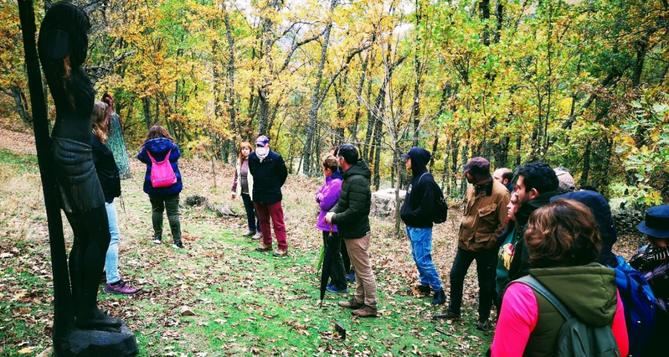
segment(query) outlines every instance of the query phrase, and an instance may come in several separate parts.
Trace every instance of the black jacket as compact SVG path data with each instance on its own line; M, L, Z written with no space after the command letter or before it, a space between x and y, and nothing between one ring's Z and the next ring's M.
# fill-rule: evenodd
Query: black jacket
M113 154L109 148L99 140L97 136L91 134L91 142L93 158L98 178L104 194L105 202L112 203L115 197L119 197L121 193L120 177L118 168L114 159Z
M371 199L370 180L371 174L369 169L363 161L359 161L343 173L343 182L340 197L336 205L332 210L335 214L332 218L332 223L337 225L340 235L345 239L355 239L365 237L370 231L369 216L371 204Z
M261 163L254 151L249 156L249 169L254 180L253 185L253 201L259 203L269 205L281 201L282 197L281 188L285 182L288 174L284 159L277 153L271 150L265 159Z
M433 220L438 187L432 175L428 172L426 167L430 159L430 154L423 149L411 149L408 155L411 159L412 179L407 191L405 199L400 212L401 219L406 225L410 227L429 228L433 226Z

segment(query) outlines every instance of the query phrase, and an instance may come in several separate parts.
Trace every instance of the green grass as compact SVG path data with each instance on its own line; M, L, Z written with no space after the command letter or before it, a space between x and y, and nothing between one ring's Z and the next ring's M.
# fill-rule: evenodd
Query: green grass
M33 173L38 171L37 159L35 155L25 155L17 154L5 149L0 148L0 164L2 164L5 169L8 167L14 170L11 170L18 174L29 173Z

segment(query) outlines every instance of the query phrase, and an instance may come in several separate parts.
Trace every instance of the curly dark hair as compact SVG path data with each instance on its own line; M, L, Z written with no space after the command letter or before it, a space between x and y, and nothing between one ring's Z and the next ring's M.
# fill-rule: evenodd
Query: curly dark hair
M521 166L516 171L514 178L514 182L518 181L518 177L523 176L523 182L525 186L525 190L529 191L533 188L537 190L540 194L558 190L559 182L554 170L550 166L545 163L540 161L535 162L531 162Z
M577 201L560 199L538 209L530 216L524 236L527 244L530 267L547 267L584 265L597 261L601 247L601 238L593 215L588 207Z

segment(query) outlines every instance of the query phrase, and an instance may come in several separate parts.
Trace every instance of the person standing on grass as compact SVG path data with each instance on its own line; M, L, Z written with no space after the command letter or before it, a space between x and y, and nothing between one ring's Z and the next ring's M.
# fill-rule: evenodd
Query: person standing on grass
M442 287L442 283L431 256L432 246L432 232L434 212L439 189L433 177L427 170L427 165L431 159L431 154L423 148L413 147L408 153L402 155L407 170L411 170L412 179L407 191L405 199L401 209L401 218L405 225L411 248L412 256L417 267L420 283L417 289L424 296L429 296L432 289L434 293L432 305L440 305L445 303L446 297Z
M252 193L255 209L260 223L262 239L259 246L256 250L262 252L272 251L272 241L270 225L270 218L278 244L278 249L274 252L274 256L282 257L287 255L288 249L282 204L282 194L281 189L287 178L287 168L281 155L270 149L268 136L262 135L257 138L255 151L249 155L249 171L254 178Z
M369 255L370 237L369 215L371 204L370 178L371 174L367 166L359 157L357 148L351 144L344 144L338 147L336 154L339 165L344 172L343 177L342 189L339 200L334 208L326 214L325 219L327 223L336 224L340 234L344 240L350 259L356 273L357 287L352 299L338 303L342 307L353 309L352 314L361 317L377 317L376 282Z
M178 160L180 157L180 151L178 146L171 137L166 129L158 125L155 125L150 128L145 141L137 157L139 160L147 165L144 183L144 190L149 196L152 208L152 220L154 233L153 240L154 244L160 244L162 239L163 227L163 212L166 210L175 248L184 248L181 238L181 231L179 213L179 195L183 187L181 174L178 165ZM159 164L167 159L176 178L174 183L165 187L153 187L151 176L152 172L152 168L154 164Z
M332 155L327 155L322 162L322 169L325 177L325 181L316 194L315 200L319 206L319 214L317 220L316 228L322 232L325 255L332 258L324 260L330 262L329 266L323 265L322 269L330 278L331 283L326 286L327 291L334 293L347 293L347 285L341 252L342 240L338 232L337 226L326 222L325 217L328 211L334 207L340 197L342 182L342 177L338 170L338 165L336 157Z
M249 142L242 142L239 149L238 158L232 186L232 199L234 200L237 196L241 196L245 208L247 219L248 231L244 236L256 240L260 238L260 226L258 221L253 203L252 189L253 185L253 176L249 170L249 161L248 159L253 149Z
M467 180L471 185L467 190L465 208L459 232L459 242L456 254L450 274L450 304L445 314L436 314L433 318L460 319L464 280L471 262L476 260L479 289L479 300L477 329L486 330L490 329L489 317L492 304L495 297L495 273L498 249L496 238L501 232L506 222L507 210L507 205L509 201L509 192L501 183L493 179L490 173L490 165L487 159L480 157L474 157L468 161L464 168L464 174Z
M121 195L120 174L112 152L106 144L109 131L109 117L106 112L108 106L103 102L97 101L94 105L92 115L92 139L91 144L94 164L105 199L105 205L111 239L106 253L105 264L106 285L103 291L110 293L129 295L134 294L140 290L126 283L121 277L118 269L120 236L116 209L113 200Z

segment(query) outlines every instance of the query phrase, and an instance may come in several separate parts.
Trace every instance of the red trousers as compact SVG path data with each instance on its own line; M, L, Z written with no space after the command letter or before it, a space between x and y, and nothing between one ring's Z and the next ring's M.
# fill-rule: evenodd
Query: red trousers
M288 246L287 244L283 210L281 205L281 201L271 204L264 204L255 202L254 204L261 228L261 232L264 246L271 246L272 244L270 225L270 218L278 244L278 248L281 250L287 250Z

